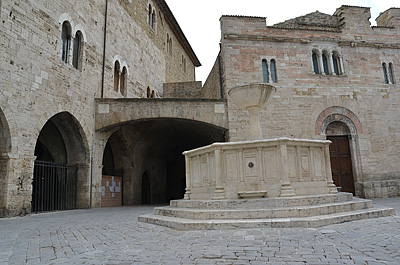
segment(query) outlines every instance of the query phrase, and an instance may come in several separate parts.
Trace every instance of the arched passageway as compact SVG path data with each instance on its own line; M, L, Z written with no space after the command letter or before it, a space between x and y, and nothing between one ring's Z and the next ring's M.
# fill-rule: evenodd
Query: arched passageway
M36 157L34 168L31 208L33 212L64 210L84 207L89 203L85 198L87 194L87 178L89 171L89 152L87 142L82 128L77 120L70 114L65 111L54 116L46 122L39 134L36 144L34 153Z
M10 132L7 121L1 109L0 110L0 195L1 193L0 200L0 217L7 215L7 188L9 169L8 171L9 163L9 158L8 154L11 150L11 139Z
M104 168L110 168L111 163L115 165L115 173L120 173L123 179L123 204L127 205L138 204L149 204L166 203L173 199L182 199L185 191L185 159L181 152L203 146L216 142L225 142L226 129L201 122L182 119L171 119L161 118L159 119L153 119L133 121L119 126L114 134L108 140L103 156L103 173L105 173ZM113 156L111 156L107 146L109 144Z

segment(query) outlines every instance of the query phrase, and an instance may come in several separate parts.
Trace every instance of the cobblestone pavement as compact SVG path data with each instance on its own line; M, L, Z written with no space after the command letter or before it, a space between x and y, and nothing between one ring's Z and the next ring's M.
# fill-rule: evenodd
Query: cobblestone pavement
M255 264L400 264L400 216L382 218L358 221L312 229L251 229L200 231L177 231L167 228L138 222L137 217L142 214L152 212L152 207L136 206L82 210L37 214L21 217L0 219L0 264ZM374 204L395 207L398 216L400 212L400 198L374 200Z

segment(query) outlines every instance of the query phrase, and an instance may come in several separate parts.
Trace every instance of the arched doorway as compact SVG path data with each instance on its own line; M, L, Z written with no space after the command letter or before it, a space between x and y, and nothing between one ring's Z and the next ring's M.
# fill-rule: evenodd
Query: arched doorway
M327 127L326 131L327 139L333 142L331 144L329 147L332 173L332 177L335 185L340 188L341 191L345 192L349 192L355 194L354 176L353 176L351 152L349 139L351 135L348 127L343 122L339 121L335 121L330 123Z
M72 115L66 112L62 112L54 116L46 122L39 134L36 144L34 154L36 157L34 168L31 208L33 212L37 212L61 210L66 210L85 207L88 203L85 198L88 194L86 190L88 183L89 164L88 147L83 131L78 122Z

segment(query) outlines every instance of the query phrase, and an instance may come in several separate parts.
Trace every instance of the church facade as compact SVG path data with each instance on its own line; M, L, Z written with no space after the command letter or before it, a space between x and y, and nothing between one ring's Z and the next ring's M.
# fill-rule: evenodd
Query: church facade
M278 88L269 106L260 112L262 132L265 138L284 137L332 140L332 167L337 186L363 197L399 196L400 174L400 117L398 75L400 52L400 10L392 7L377 18L378 26L370 27L369 8L342 6L332 16L317 12L268 27L264 18L227 16L221 18L221 52L204 86L195 80L195 69L200 63L165 0L95 1L67 1L1 0L0 5L0 55L1 61L0 90L0 217L37 212L106 206L165 202L183 197L185 185L183 151L216 142L245 140L248 132L248 116L230 101L226 91L235 86L248 83L267 82Z

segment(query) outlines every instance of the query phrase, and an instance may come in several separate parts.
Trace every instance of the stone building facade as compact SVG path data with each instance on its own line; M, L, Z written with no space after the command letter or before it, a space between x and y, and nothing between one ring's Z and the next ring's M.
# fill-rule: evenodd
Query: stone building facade
M221 51L204 86L195 81L195 69L200 63L165 0L40 1L32 0L1 0L0 5L0 103L0 217L13 216L27 213L78 208L101 207L104 196L117 197L125 205L162 202L183 197L185 185L183 151L215 142L245 140L248 133L248 116L230 101L226 91L237 85L258 82L270 82L278 89L269 106L260 112L262 130L265 138L282 137L321 139L343 137L348 142L355 194L366 197L394 196L399 194L400 171L399 154L400 141L399 88L398 84L400 9L392 8L380 15L377 27L369 27L369 8L342 6L332 15L314 13L268 27L264 18L225 16L221 18Z
M377 26L370 26L370 9L364 7L342 6L332 15L315 12L271 26L266 26L266 19L258 17L221 16L221 51L218 59L223 67L215 67L207 82L217 84L222 79L221 85L224 92L235 86L249 83L266 82L276 87L277 91L266 109L260 111L261 127L265 138L285 137L332 140L331 150L332 172L337 186L341 186L343 190L365 197L398 196L400 191L400 161L399 157L400 139L399 73L400 53L400 9L392 8L384 12L376 19ZM228 97L229 129L230 141L246 140L249 128L247 111L238 110Z
M200 63L168 6L165 1L145 0L118 1L114 0L94 1L68 1L2 0L0 4L0 52L1 64L0 85L1 116L0 203L0 216L11 216L29 212L35 207L37 211L70 208L67 204L72 203L74 208L98 207L100 203L92 193L101 194L101 177L103 165L103 150L94 148L98 141L95 130L96 98L161 98L163 93L163 84L169 82L195 81L195 69ZM46 167L35 165L38 160L72 166L75 175L71 202L60 202L59 198L69 187L55 195L53 190L60 186L60 170L48 184L38 182ZM94 168L100 168L100 176L94 177ZM45 187L53 184L53 188Z

